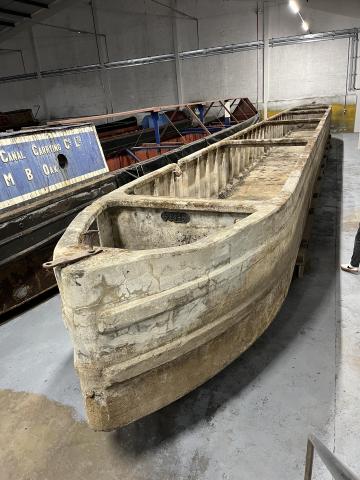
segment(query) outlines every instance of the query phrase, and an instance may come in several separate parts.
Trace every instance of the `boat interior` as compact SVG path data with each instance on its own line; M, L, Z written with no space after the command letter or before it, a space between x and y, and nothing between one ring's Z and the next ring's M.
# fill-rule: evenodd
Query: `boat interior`
M131 206L122 204L110 206L99 215L84 237L84 241L88 244L89 232L93 232L92 245L133 250L151 249L178 246L190 244L245 218L255 212L257 204L269 201L278 195L293 170L297 168L297 162L327 109L327 105L313 108L299 108L283 113L250 128L245 131L180 160L177 165L170 165L129 185L125 190L125 196L133 200ZM222 208L214 208L214 204L218 207L222 203ZM238 208L234 208L234 203L238 203Z

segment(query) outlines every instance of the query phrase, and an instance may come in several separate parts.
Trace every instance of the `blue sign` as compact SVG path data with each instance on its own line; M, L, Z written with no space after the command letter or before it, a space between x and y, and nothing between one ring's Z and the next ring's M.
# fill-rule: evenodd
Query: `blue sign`
M0 135L0 209L19 204L61 188L72 185L95 176L108 172L108 168L97 135L95 127L90 125L48 128L43 130L33 130L26 132L18 132Z

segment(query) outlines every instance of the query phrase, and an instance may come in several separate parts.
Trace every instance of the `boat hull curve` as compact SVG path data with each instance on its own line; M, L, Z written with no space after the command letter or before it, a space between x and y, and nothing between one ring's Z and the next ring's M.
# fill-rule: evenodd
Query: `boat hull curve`
M124 190L115 191L90 207L72 224L57 248L54 258L59 261L71 251L82 248L80 240L97 217L101 253L70 265L55 268L63 303L64 319L74 342L75 361L85 401L89 425L96 430L110 430L124 426L171 403L213 377L253 344L274 319L288 292L316 180L329 133L330 109L324 109L322 118L316 121L313 130L308 130L306 120L300 130L302 136L299 144L296 128L285 137L290 146L267 153L263 132L268 132L269 124L265 122L259 135L263 155L259 160L255 149L251 167L239 155L238 159L246 175L232 190L228 188L229 199L222 193L218 196L226 200L201 199L205 191L212 191L205 185L195 186L201 176L207 178L210 174L200 162L202 152L195 157L195 171L179 172L178 167L168 167ZM238 145L220 142L221 156L215 158L216 171L225 166L216 182L216 188L221 189L221 182L231 170L238 175L237 166L227 167L232 158L226 149ZM163 177L183 174L185 181L181 188L169 186L170 200L161 192ZM243 134L249 143L255 140L258 127L252 127ZM154 239L147 236L154 230L153 236L162 244L157 248L148 247ZM153 179L157 189L150 198L148 181ZM261 199L239 200L241 192ZM276 116L280 125L288 125L288 118ZM269 199L267 178L275 192ZM138 240L133 233L138 220L140 227ZM123 224L130 218L126 234L122 235ZM186 192L177 200L170 192ZM278 136L278 125L274 122L270 128ZM175 225L169 225L168 217L174 219ZM189 198L188 188L197 199ZM173 218L171 204L177 209ZM190 230L194 217L197 224ZM215 159L208 155L207 163ZM268 170L273 177L266 177Z

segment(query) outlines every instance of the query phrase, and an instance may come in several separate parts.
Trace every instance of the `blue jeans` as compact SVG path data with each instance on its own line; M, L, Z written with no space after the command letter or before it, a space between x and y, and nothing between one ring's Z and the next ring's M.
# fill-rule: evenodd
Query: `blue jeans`
M355 239L353 254L351 260L351 265L355 267L359 267L360 265L360 223L359 226Z

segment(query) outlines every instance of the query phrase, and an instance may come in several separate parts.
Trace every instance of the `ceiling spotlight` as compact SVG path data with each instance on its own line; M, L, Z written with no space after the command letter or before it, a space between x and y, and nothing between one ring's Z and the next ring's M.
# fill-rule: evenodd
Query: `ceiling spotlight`
M295 14L299 13L299 9L300 10L298 5L295 0L289 0L289 6L293 13Z
M309 26L307 22L303 20L302 23L302 27L304 31L308 31L309 30Z

